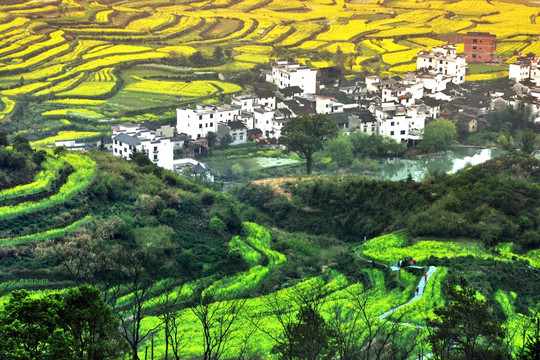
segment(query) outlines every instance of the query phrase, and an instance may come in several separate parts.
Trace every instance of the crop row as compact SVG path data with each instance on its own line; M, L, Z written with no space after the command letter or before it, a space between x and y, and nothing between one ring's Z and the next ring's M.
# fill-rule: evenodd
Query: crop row
M4 72L5 71L11 71L21 69L26 69L52 58L53 58L69 50L70 45L66 43L55 47L30 58L25 61L18 63L7 65L0 67L0 71Z
M0 207L0 220L11 217L24 215L56 205L64 202L86 187L92 179L96 169L96 163L87 156L69 153L61 157L74 168L74 172L69 176L65 184L61 187L57 193L48 198L35 202L26 202L18 204L14 206L8 206Z
M44 116L56 117L63 116L79 118L86 119L90 120L103 118L103 115L92 110L87 109L83 108L67 108L63 109L58 109L46 111L40 114Z
M99 71L94 74L93 80L97 82L114 82L117 80L115 75L113 74L114 68L110 67L112 68L105 68Z
M101 11L96 14L96 21L99 23L105 23L109 22L109 15L115 11L113 10L103 10L105 11Z
M500 71L488 73L473 74L467 75L466 81L481 81L492 80L502 78L507 78L509 74L510 73L506 70L502 70L504 71Z
M138 19L128 24L126 28L131 30L142 31L150 31L160 27L166 26L174 21L174 15L169 14L165 13L156 12L149 17Z
M0 99L4 104L3 110L0 113L0 120L2 120L6 115L11 113L13 110L15 106L15 101L14 101L7 97L3 96L1 97L0 98Z
M382 60L386 63L390 65L393 65L401 63L411 62L417 56L418 52L422 50L422 48L418 48L414 49L409 50L390 53L386 53L382 55Z
M85 73L83 72L79 74L70 79L65 80L60 82L53 86L49 87L46 88L35 93L37 96L50 94L52 91L53 95L54 93L58 93L66 90L69 89L79 82L82 77L84 77Z
M137 53L152 51L152 48L146 46L130 45L115 45L111 46L106 46L98 50L93 51L83 55L83 59L88 59L102 57L110 55Z
M1 58L2 61L6 61L8 59L25 57L27 55L38 51L46 47L56 46L65 42L64 35L63 31L59 30L54 32L50 34L50 39L39 43L33 44L29 46L25 49L19 52Z
M268 230L261 226L255 223L247 222L243 222L243 229L247 236L245 241L261 251L268 257L269 263L270 268L278 266L286 261L286 257L282 254L278 252L271 249L271 236Z
M100 132L95 132L87 131L83 132L79 131L59 131L57 135L36 141L31 143L32 147L54 145L56 141L82 139L86 138L95 137L101 134Z
M62 236L68 232L72 231L85 224L91 221L92 217L89 215L63 228L53 229L38 233L23 236L12 238L8 238L0 239L0 245L15 245L23 243L42 241L55 238Z
M48 157L41 165L45 168L37 174L34 179L34 182L10 188L0 191L0 200L5 200L23 196L27 196L50 190L54 181L58 176L59 172L63 165L63 161L60 160L53 157Z
M133 77L137 81L127 86L125 90L131 91L164 94L191 97L205 97L219 92L226 93L232 93L241 91L241 87L235 84L216 81L201 81L183 82L163 81L149 80L137 77Z

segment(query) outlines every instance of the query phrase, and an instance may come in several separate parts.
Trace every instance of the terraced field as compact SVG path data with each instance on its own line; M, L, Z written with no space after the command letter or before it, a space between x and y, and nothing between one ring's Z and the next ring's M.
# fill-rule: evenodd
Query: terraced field
M204 67L206 71L231 72L265 65L271 56L284 55L310 60L311 64L322 66L333 65L333 54L340 49L347 57L353 57L350 70L354 72L367 72L380 68L384 74L400 73L414 69L415 56L418 50L444 44L449 35L459 43L462 35L469 31L489 31L497 35L499 40L498 55L512 58L516 51L540 51L536 37L540 30L536 23L537 7L526 1L520 2L476 0L472 1L406 0L348 2L319 0L309 2L274 0L261 3L253 0L200 2L182 1L172 5L170 1L115 1L113 5L106 1L78 2L63 0L60 7L44 1L19 0L10 5L0 5L0 93L5 106L0 114L0 120L9 132L21 131L33 140L54 136L60 131L70 131L68 124L47 120L47 131L26 132L32 125L29 121L19 118L18 97L24 96L38 107L30 107L33 119L39 119L42 113L64 109L61 103L44 101L60 99L70 101L112 99L108 104L87 109L101 114L101 118L112 122L130 113L138 114L145 108L171 110L182 103L214 99L222 93L238 90L228 84L200 83L201 91L190 91L188 96L177 91L165 79L182 75L188 82L193 67ZM199 50L204 58L211 59L215 46L229 50L231 54L212 64L192 63L185 60ZM475 74L471 80L484 80L507 76L504 71ZM142 82L134 77L152 82L147 95L134 100ZM129 70L142 63L162 67L159 72L135 71ZM74 125L90 130L99 130L75 119ZM166 91L159 93L154 90L161 83ZM253 52L253 45L269 50ZM203 90L216 85L217 91Z
M96 163L87 156L69 153L59 157L54 156L49 152L43 164L43 169L35 177L34 182L7 189L0 191L0 220L17 223L17 219L28 218L38 212L46 210L54 212L55 206L62 204L75 197L90 185L96 171ZM0 240L0 245L16 244L58 237L84 223L91 218L82 214L80 218L62 228L58 228L15 236L6 237ZM73 171L65 180L63 184L58 187L57 181L66 166L72 167ZM36 198L37 200L26 201L30 198Z

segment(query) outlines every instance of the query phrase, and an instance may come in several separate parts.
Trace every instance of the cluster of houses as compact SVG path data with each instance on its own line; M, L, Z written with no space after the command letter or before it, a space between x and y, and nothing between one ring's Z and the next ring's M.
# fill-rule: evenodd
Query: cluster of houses
M445 45L429 51L423 51L418 56L418 72L408 74L403 78L383 78L379 76L367 76L364 82L344 83L339 71L324 69L314 69L290 60L271 60L271 70L262 70L266 80L276 85L278 89L274 92L267 90L261 90L237 95L232 98L231 104L223 105L199 105L194 108L177 108L177 131L195 139L205 138L209 132L218 133L218 139L228 135L233 144L239 144L251 139L277 141L281 135L282 128L291 118L306 114L324 114L336 121L344 133L359 131L369 134L378 134L390 137L399 142L415 143L419 140L426 121L439 117L440 106L437 100L448 98L445 92L450 82L457 85L465 82L466 62L464 56L456 54L456 47L452 45Z
M176 126L159 126L148 122L137 125L125 124L113 127L109 150L115 155L129 160L135 152L144 153L155 164L171 170L181 171L186 166L191 166L198 174L209 170L204 165L184 155L204 153L208 147L208 134L213 132L216 142L225 141L231 145L243 144L250 140L262 143L275 143L279 140L283 126L292 118L306 114L324 114L335 121L343 133L358 132L383 135L413 146L421 139L423 127L429 122L441 117L456 122L461 122L470 133L486 127L485 115L493 108L515 104L521 99L526 99L534 105L537 113L540 96L540 71L537 57L533 54L519 57L518 62L510 65L510 79L508 84L486 86L479 83L465 83L468 58L472 61L491 61L496 45L493 35L484 33L468 33L465 53L457 55L457 47L449 44L418 53L417 60L417 70L398 77L367 76L364 81L347 82L341 75L341 71L336 68L314 69L288 59L270 61L270 70L261 70L267 81L276 85L277 91L262 89L234 95L229 104L203 104L192 107L178 108Z

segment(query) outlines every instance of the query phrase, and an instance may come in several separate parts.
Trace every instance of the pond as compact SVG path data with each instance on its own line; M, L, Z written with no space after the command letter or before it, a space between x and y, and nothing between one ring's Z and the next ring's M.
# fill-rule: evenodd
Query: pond
M391 158L383 160L379 163L378 169L366 176L377 179L397 181L406 179L410 174L413 180L418 180L422 179L430 172L436 171L447 173L454 173L462 168L483 163L488 160L496 157L503 153L502 150L490 148L455 148L446 152L440 156L425 156L414 158Z

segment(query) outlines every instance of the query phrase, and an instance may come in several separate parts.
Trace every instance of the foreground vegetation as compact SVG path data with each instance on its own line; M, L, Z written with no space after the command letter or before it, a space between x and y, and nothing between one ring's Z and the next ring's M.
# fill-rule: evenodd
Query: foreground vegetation
M247 186L235 191L244 203L239 203L228 196L191 183L151 164L128 162L98 151L82 154L65 154L60 147L49 153L34 150L22 138L1 148L4 159L23 159L34 174L8 191L12 183L7 177L0 194L5 194L3 204L16 204L17 211L4 212L2 226L3 239L0 247L1 289L0 329L14 339L29 334L10 325L24 313L24 306L51 307L51 313L63 313L68 289L87 283L101 289L101 299L119 324L118 333L108 332L103 344L114 342L114 350L142 360L153 349L155 358L299 358L304 353L352 358L380 359L399 355L405 359L435 351L441 339L430 332L445 315L436 309L461 297L452 292L454 279L465 276L469 286L491 302L474 303L497 319L494 348L482 340L477 344L482 351L501 351L515 358L527 352L535 333L530 321L537 316L540 289L537 269L540 255L534 242L526 242L525 231L536 231L537 219L531 215L532 228L521 230L521 241L493 244L497 241L421 239L402 232L376 237L366 242L348 233L334 237L335 223L325 221L326 227L313 227L303 232L289 232L273 226L284 225L291 229L290 219L296 212L315 222L315 215L336 220L334 195L343 191L363 191L355 179L307 180L288 186L282 196L272 194L272 189ZM455 175L435 176L418 183L412 181L395 183L399 191L424 194L424 210L418 208L418 215L437 210L435 193L443 198L460 184L476 187L474 180L493 186L494 193L504 183L515 202L536 189L538 160L523 156L506 156ZM57 347L48 347L46 351L54 356L73 340L73 326L44 316L33 334L37 349L54 339ZM437 266L420 299L382 319L380 315L410 300L428 266ZM324 208L312 199L299 202L299 198L324 188L326 181L333 189ZM393 271L388 267L400 260L410 262L412 257L421 268ZM75 191L63 191L74 175L82 176ZM389 199L395 189L385 182L365 182L371 186L384 186ZM14 352L21 342L3 343L3 351ZM511 221L514 215L524 223L524 212L514 214L497 209ZM299 334L309 330L317 340L318 347ZM46 186L37 181L50 173L56 180ZM398 207L396 215L411 216L406 207ZM358 200L347 205L349 214L360 206ZM521 211L537 205L524 199ZM77 173L89 163L94 172ZM377 223L365 215L366 224ZM51 201L61 193L63 201ZM417 228L404 227L409 234ZM292 192L291 201L284 196ZM366 344L378 344L368 349Z

